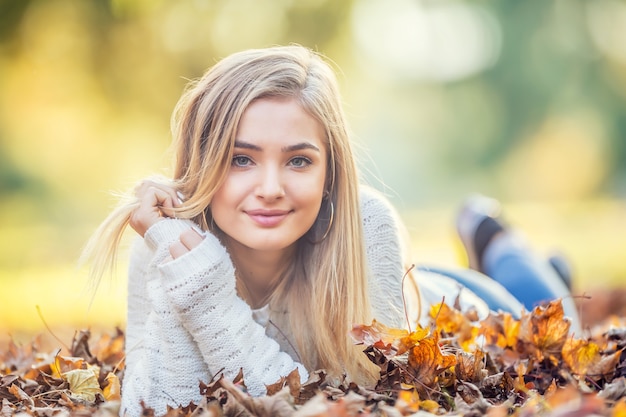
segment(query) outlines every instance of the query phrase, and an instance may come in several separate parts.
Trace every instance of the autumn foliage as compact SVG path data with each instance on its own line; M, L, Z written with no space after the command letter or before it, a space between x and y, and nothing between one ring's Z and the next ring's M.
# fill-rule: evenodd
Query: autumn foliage
M626 416L626 325L615 318L613 326L600 326L586 330L584 335L573 335L560 303L556 301L523 314L519 320L506 313L494 313L480 321L473 311L463 312L446 304L432 306L429 327L418 327L411 331L389 328L375 321L369 325L356 325L351 332L352 338L364 347L364 354L381 369L377 386L365 387L346 381L331 381L322 370L315 371L304 385L296 371L268 387L266 396L254 398L245 393L245 374L230 382L218 374L213 380L198 383L204 401L169 410L168 416L426 416L430 415L497 416ZM0 416L79 416L95 414L103 417L117 415L119 410L120 382L124 370L123 333L119 330L112 336L106 334L91 346L87 330L77 333L68 352L39 352L35 341L27 347L11 343L0 354ZM153 416L152 410L146 408L143 415Z

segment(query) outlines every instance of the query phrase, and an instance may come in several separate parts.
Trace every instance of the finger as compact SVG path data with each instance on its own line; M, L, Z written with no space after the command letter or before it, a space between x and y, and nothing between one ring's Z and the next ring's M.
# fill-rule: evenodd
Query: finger
M189 251L197 246L203 241L204 237L197 232L197 231L191 228L181 233L180 237L180 241Z
M176 259L185 254L189 252L189 249L183 245L183 243L179 241L175 241L177 242L172 243L169 248L170 255L171 255L173 259Z
M136 187L134 192L138 199L142 199L146 195L152 193L156 189L160 190L161 192L169 195L172 202L172 206L175 207L182 205L183 201L179 192L172 186L168 184L156 182L151 180L144 180Z
M150 187L145 189L138 206L131 214L129 221L130 226L140 235L144 236L146 231L154 224L159 221L164 216L173 214L170 209L172 205L170 195L158 188Z
M164 189L160 187L149 187L143 197L142 204L148 207L152 207L160 212L161 215L168 217L175 217L175 212L173 209L175 206L175 202L177 198L172 196L168 189Z
M177 199L172 197L170 194L159 189L154 194L157 199L156 203L156 207L158 207L162 215L166 217L175 218L176 216L175 208Z

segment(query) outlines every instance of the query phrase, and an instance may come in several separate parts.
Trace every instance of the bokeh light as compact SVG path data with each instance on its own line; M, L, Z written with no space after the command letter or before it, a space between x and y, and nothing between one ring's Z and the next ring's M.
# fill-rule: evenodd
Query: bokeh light
M543 252L558 246L573 261L579 293L595 286L623 286L626 268L622 258L626 250L626 111L626 2L622 0L487 1L451 0L186 0L0 0L0 293L0 329L41 329L36 305L50 323L70 325L124 323L124 262L115 277L93 297L87 292L86 271L75 268L83 244L117 201L111 192L130 190L138 180L155 173L169 174L170 115L187 81L199 76L220 58L241 49L299 42L324 54L335 63L365 179L387 192L408 225L417 262L456 263L464 261L453 232L455 209L468 194L479 191L502 199L511 222L523 228Z

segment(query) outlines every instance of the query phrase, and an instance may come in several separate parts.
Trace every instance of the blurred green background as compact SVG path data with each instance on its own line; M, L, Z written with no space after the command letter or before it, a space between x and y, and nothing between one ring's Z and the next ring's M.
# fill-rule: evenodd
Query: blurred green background
M416 262L464 263L453 229L454 211L469 193L480 192L502 199L510 221L524 229L541 252L558 248L572 259L578 295L595 287L623 286L626 275L626 38L626 2L621 0L455 0L0 0L0 333L17 335L44 328L36 306L51 327L124 324L124 262L115 277L104 283L94 297L88 290L85 271L75 266L85 240L116 203L111 191L126 191L146 175L169 172L170 114L187 81L199 76L220 58L241 49L299 42L323 53L337 65L346 108L367 180L388 193L410 228Z

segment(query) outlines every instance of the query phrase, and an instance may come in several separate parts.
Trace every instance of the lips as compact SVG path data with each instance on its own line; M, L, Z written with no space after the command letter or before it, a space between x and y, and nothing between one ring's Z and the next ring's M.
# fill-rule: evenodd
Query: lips
M282 210L250 210L245 213L257 224L263 227L273 227L278 225L289 215L290 211Z

